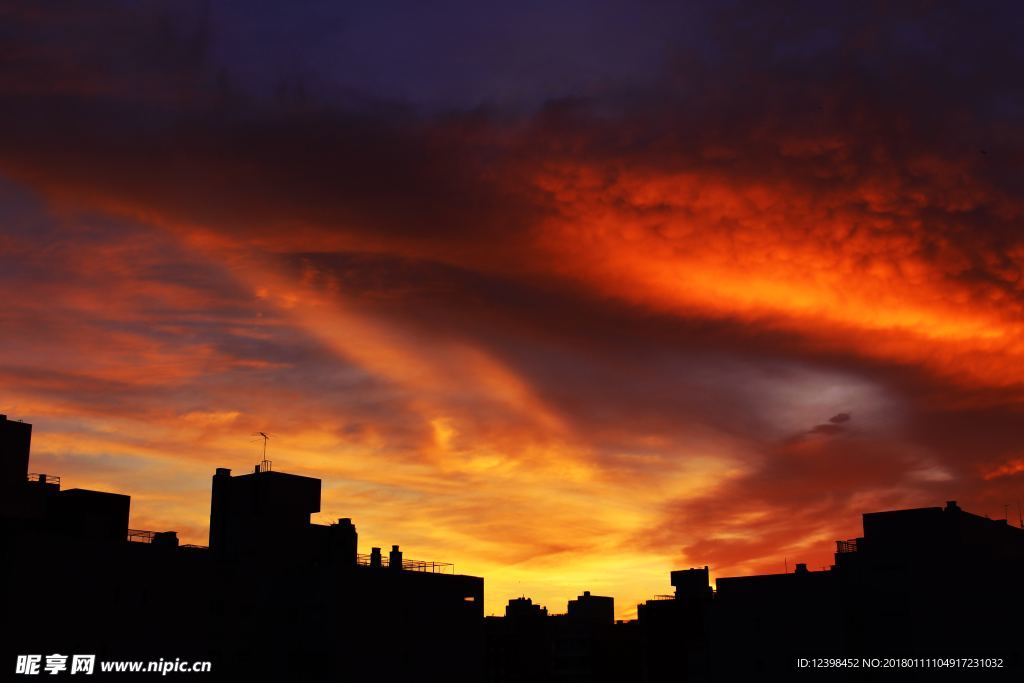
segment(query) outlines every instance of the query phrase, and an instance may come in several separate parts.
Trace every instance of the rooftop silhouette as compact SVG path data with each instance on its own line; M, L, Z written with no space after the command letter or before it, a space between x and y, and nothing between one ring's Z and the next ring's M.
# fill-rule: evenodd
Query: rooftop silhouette
M369 556L359 555L356 527L348 517L329 525L311 524L310 515L320 510L320 479L273 471L265 461L251 473L232 477L230 470L218 468L212 479L209 546L181 545L174 531L129 530L129 496L77 489L63 490L55 477L27 473L31 426L0 417L0 460L3 464L3 543L11 559L4 573L4 666L14 666L16 654L95 653L100 659L208 659L225 680L392 680L415 676L421 680L479 681L482 665L483 578L455 574L449 564L405 559L397 544L386 557L375 547Z
M556 615L524 596L509 601L503 616L483 618L483 578L456 574L451 564L407 559L399 545L360 554L355 523L348 517L326 525L311 523L310 516L321 509L321 480L273 470L266 459L245 475L218 467L212 477L209 546L181 544L176 532L129 529L130 496L63 487L60 477L29 471L32 425L0 417L0 539L6 552L2 576L4 666L13 666L17 654L81 653L116 660L192 659L213 661L211 680L353 681L366 679L440 681L727 681L792 675L813 658L983 658L1002 666L974 672L985 679L1019 680L1024 660L1018 622L1023 608L1024 529L964 511L952 500L941 507L864 513L862 537L837 541L834 566L817 572L798 562L792 573L718 578L713 588L709 566L671 571L672 593L639 604L636 621L615 622L613 598L584 591ZM902 680L931 680L939 673L931 667L899 672ZM831 678L861 677L844 670Z

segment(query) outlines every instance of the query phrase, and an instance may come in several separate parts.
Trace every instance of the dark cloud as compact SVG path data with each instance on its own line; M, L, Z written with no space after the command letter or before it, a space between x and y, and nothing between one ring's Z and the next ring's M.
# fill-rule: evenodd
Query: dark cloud
M831 418L825 423L817 424L806 432L792 438L797 439L801 439L813 435L821 435L832 436L844 433L847 429L845 423L851 419L850 415L846 413L839 413Z

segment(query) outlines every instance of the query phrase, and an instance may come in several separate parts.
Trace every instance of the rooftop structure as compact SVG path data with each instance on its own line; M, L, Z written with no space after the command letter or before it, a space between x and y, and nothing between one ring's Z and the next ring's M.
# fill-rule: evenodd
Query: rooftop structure
M212 478L209 547L180 543L177 532L129 529L130 499L127 495L62 487L60 477L28 474L29 425L0 419L0 468L6 493L0 518L0 541L9 553L0 628L12 635L3 643L4 653L87 652L114 659L156 659L168 655L215 662L214 668L251 680L342 680L351 678L401 678L430 672L452 681L480 681L483 578L455 574L452 564L406 559L396 544L385 558L377 547L369 556L358 554L358 531L349 517L330 524L313 524L310 516L321 509L321 480L272 470L266 459L250 473L233 477L228 469L218 468ZM57 593L69 609L43 609L38 597Z

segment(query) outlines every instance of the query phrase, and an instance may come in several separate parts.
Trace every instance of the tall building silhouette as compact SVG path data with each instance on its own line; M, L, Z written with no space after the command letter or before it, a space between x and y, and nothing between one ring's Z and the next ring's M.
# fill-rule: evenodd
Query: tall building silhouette
M18 489L27 478L29 462L32 428L31 424L9 420L6 415L0 414L0 490L5 494L9 494Z

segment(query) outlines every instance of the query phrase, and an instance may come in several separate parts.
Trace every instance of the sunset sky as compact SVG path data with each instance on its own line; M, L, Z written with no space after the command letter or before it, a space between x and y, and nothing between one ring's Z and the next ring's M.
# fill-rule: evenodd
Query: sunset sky
M271 432L268 456L276 469L324 479L321 523L351 516L359 529L361 550L398 543L409 558L454 562L457 571L486 577L486 613L501 613L508 598L526 594L558 613L582 590L614 596L619 617L634 617L636 602L669 591L669 570L708 564L714 576L783 571L785 564L830 565L835 540L859 535L861 512L957 501L968 511L1016 520L1024 483L1024 18L1019 3L458 2L288 3L94 1L0 4L0 413L35 424L31 470L61 475L64 485L131 494L133 529L177 529L184 542L207 543L210 477L217 466L247 473L261 457L254 431Z

